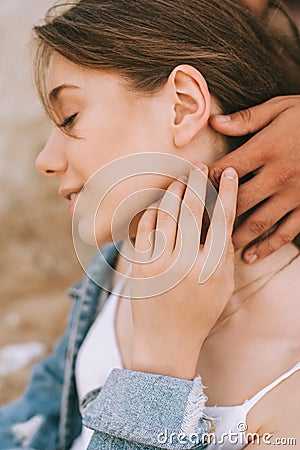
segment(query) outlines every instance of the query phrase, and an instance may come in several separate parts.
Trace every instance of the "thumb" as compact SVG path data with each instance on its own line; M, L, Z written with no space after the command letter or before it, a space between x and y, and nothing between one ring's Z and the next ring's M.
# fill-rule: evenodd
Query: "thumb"
M242 136L254 133L269 125L277 116L287 109L287 97L278 97L265 102L265 103L242 110L229 115L222 115L218 114L211 117L210 119L210 123L213 128L223 134L230 136Z

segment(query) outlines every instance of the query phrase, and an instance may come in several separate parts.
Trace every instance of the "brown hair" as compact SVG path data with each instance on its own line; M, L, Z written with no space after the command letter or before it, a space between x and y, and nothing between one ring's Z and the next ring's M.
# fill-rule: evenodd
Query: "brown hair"
M67 59L83 67L116 72L129 82L134 89L149 93L153 93L161 88L175 66L182 63L194 65L206 78L211 94L217 98L224 113L245 108L279 95L297 93L299 86L295 87L289 80L286 72L287 62L286 51L282 52L281 43L265 31L263 25L240 0L222 0L222 8L217 0L119 0L83 0L69 5L67 10L59 14L61 5L55 6L48 11L45 25L33 27L37 37L36 62L36 82L42 101L50 113L45 88L45 70L52 52L56 51ZM300 56L298 61L300 69Z

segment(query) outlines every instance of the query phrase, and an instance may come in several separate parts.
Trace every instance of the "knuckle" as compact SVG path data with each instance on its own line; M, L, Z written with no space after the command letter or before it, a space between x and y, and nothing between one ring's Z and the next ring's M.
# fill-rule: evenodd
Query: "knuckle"
M144 221L140 221L137 228L138 233L142 233L143 234L149 231L149 225Z
M233 210L228 208L229 207L224 208L224 211L227 224L228 222L231 223L234 219L234 212Z
M210 173L210 177L213 182L217 186L220 182L221 177L224 169L220 167L215 167L211 169Z
M289 96L280 95L276 97L269 100L269 103L281 103L287 101L289 98Z
M198 201L194 199L192 201L191 199L187 202L185 202L185 204L186 208L182 209L182 213L187 214L189 217L190 215L194 217L198 215L200 210L204 207L202 202L200 200Z
M246 127L246 130L248 130L250 134L252 127L251 127L253 120L253 112L251 108L247 108L247 109L239 111L238 113L241 119L244 123Z
M271 238L267 238L266 241L266 251L267 249L266 254L268 255L274 253L276 249L273 243ZM258 245L258 249L259 251L259 247Z
M281 105L283 110L286 109L287 109L294 104L295 97L293 96L286 96L282 95L275 98L274 101L276 100L277 104Z
M149 215L147 213L148 209L143 215L139 222L138 223L137 228L138 232L142 233L149 232L150 228L151 228L150 225L151 221L150 223Z
M175 179L174 179L169 185L166 191L166 192L171 190L176 192L184 186L184 184L181 180Z
M249 231L254 235L259 235L270 228L269 224L267 220L253 220L249 222Z
M232 260L232 257L234 257L235 253L234 247L232 243L232 240L230 236L228 236L227 239L227 243L225 246L223 256L223 263L226 267L226 261L231 260ZM228 270L228 267L227 268Z
M249 200L251 200L247 198L242 195L240 191L238 198L237 196L237 211L246 211L250 208L248 206L249 204Z
M279 240L285 244L290 243L294 238L295 237L294 234L289 231L285 230L283 230L279 232L278 233Z
M220 230L225 228L226 234L228 238L229 234L231 235L231 231L233 220L234 222L234 217L231 210L224 209L224 216L222 213L218 214L215 215L214 220L211 226L216 228L216 229Z
M291 167L283 169L278 173L278 174L275 180L276 185L278 186L282 186L292 181L296 178L297 174L297 170L296 167Z
M167 224L174 220L171 215L171 214L164 211L159 210L158 215L158 221L162 224Z

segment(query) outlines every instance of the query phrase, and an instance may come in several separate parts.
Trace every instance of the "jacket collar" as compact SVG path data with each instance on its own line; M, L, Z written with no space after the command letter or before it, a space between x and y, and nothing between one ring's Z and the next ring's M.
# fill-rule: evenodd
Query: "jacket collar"
M86 283L92 283L97 285L101 288L106 279L105 285L108 281L109 289L113 288L112 287L112 278L117 259L118 253L123 242L124 241L118 241L115 243L110 243L100 248L100 250L95 253L90 262L85 272L85 274L82 278L67 289L67 295L73 298L78 298L82 293L82 288L86 289Z

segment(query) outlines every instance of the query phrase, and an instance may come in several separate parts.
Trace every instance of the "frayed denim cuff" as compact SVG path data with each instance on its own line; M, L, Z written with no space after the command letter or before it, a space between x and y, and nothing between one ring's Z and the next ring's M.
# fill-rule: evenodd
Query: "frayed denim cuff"
M159 448L168 449L188 449L205 448L208 444L208 438L214 427L212 419L205 414L204 409L207 398L203 391L203 387L200 375L195 376L194 380L186 380L162 375L115 368L110 373L104 385L98 395L82 407L83 424L95 431L88 449L116 448L137 449ZM109 435L112 439L109 447L104 447ZM120 446L120 439L126 441L126 446ZM129 446L130 442L136 445Z

